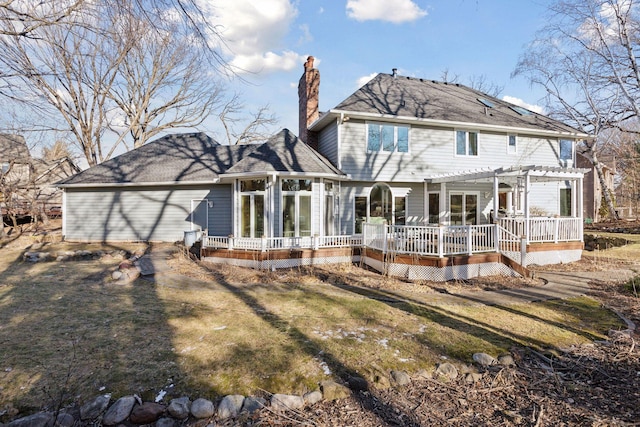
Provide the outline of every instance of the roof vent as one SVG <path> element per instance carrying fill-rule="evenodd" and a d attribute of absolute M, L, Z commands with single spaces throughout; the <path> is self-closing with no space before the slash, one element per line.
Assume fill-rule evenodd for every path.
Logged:
<path fill-rule="evenodd" d="M 393 68 L 392 71 L 392 75 L 395 79 L 397 76 L 397 68 Z"/>

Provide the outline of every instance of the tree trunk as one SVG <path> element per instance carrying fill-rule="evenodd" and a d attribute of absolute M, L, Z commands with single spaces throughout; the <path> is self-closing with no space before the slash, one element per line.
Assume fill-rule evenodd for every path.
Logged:
<path fill-rule="evenodd" d="M 616 221 L 620 219 L 615 207 L 614 201 L 612 197 L 612 189 L 610 189 L 604 175 L 604 172 L 602 166 L 597 157 L 595 150 L 591 150 L 591 156 L 592 162 L 598 178 L 603 197 L 607 206 L 610 219 L 616 220 Z"/>

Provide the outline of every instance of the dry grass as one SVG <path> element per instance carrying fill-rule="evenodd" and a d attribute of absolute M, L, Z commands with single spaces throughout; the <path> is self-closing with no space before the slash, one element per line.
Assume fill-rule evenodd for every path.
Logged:
<path fill-rule="evenodd" d="M 137 392 L 151 396 L 164 388 L 170 397 L 183 394 L 213 398 L 230 393 L 253 394 L 261 391 L 299 393 L 316 388 L 320 379 L 361 375 L 371 379 L 378 373 L 392 369 L 431 370 L 443 357 L 458 363 L 470 363 L 473 352 L 504 353 L 514 346 L 526 345 L 541 349 L 562 348 L 605 336 L 609 328 L 622 327 L 617 317 L 589 298 L 505 307 L 446 306 L 429 303 L 436 290 L 428 284 L 408 284 L 348 265 L 320 269 L 262 272 L 240 268 L 201 266 L 178 255 L 169 262 L 175 274 L 160 275 L 155 283 L 142 278 L 125 287 L 112 284 L 106 278 L 119 261 L 111 258 L 63 263 L 25 263 L 20 257 L 23 250 L 14 245 L 0 250 L 0 412 L 12 406 L 25 411 L 62 400 L 84 401 L 101 392 L 111 392 L 116 396 Z"/>

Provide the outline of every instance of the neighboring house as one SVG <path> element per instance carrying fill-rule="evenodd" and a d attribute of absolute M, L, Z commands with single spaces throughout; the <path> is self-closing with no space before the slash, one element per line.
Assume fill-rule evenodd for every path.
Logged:
<path fill-rule="evenodd" d="M 576 163 L 577 167 L 587 169 L 591 172 L 585 175 L 583 189 L 583 216 L 586 222 L 599 222 L 608 218 L 606 207 L 603 197 L 603 191 L 598 175 L 592 162 L 586 155 L 577 152 Z M 602 164 L 603 175 L 608 187 L 614 189 L 614 183 L 615 169 Z M 615 193 L 611 196 L 615 198 Z"/>
<path fill-rule="evenodd" d="M 81 171 L 67 156 L 52 162 L 31 157 L 25 138 L 20 135 L 0 134 L 0 203 L 4 216 L 9 209 L 12 215 L 19 217 L 30 216 L 36 212 L 51 215 L 61 215 L 62 191 L 52 184 L 71 176 Z"/>
<path fill-rule="evenodd" d="M 60 184 L 65 192 L 64 236 L 74 240 L 179 240 L 186 231 L 203 229 L 202 256 L 206 260 L 267 268 L 358 260 L 380 271 L 399 276 L 439 280 L 489 274 L 526 274 L 526 265 L 575 261 L 582 255 L 582 186 L 585 169 L 576 167 L 576 143 L 590 136 L 552 119 L 460 85 L 386 74 L 377 76 L 330 111 L 319 114 L 319 73 L 309 58 L 299 84 L 300 140 L 285 129 L 262 145 L 221 146 L 203 134 L 170 135 L 87 170 Z"/>

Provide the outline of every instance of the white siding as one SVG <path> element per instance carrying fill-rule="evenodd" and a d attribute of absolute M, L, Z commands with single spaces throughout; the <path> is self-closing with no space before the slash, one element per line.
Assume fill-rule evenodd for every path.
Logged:
<path fill-rule="evenodd" d="M 175 241 L 183 239 L 185 231 L 190 230 L 190 221 L 191 199 L 207 199 L 213 201 L 213 207 L 209 211 L 209 229 L 211 234 L 227 235 L 231 233 L 231 190 L 229 185 L 218 185 L 211 187 L 157 187 L 153 188 L 66 190 L 65 219 L 66 223 L 65 238 L 71 240 L 106 241 Z"/>
<path fill-rule="evenodd" d="M 387 182 L 415 182 L 422 181 L 426 175 L 456 171 L 463 171 L 489 167 L 496 168 L 504 166 L 521 165 L 560 166 L 558 147 L 558 140 L 520 135 L 517 139 L 517 154 L 507 154 L 507 133 L 494 133 L 478 132 L 478 156 L 455 156 L 455 130 L 451 128 L 442 128 L 418 126 L 412 126 L 410 130 L 410 145 L 408 153 L 366 152 L 366 125 L 364 121 L 351 120 L 341 125 L 341 170 L 352 176 L 354 180 L 367 180 Z M 472 127 L 459 130 L 475 131 Z"/>
<path fill-rule="evenodd" d="M 318 140 L 318 151 L 331 162 L 334 166 L 338 167 L 338 125 L 334 122 L 326 127 L 319 133 Z"/>

